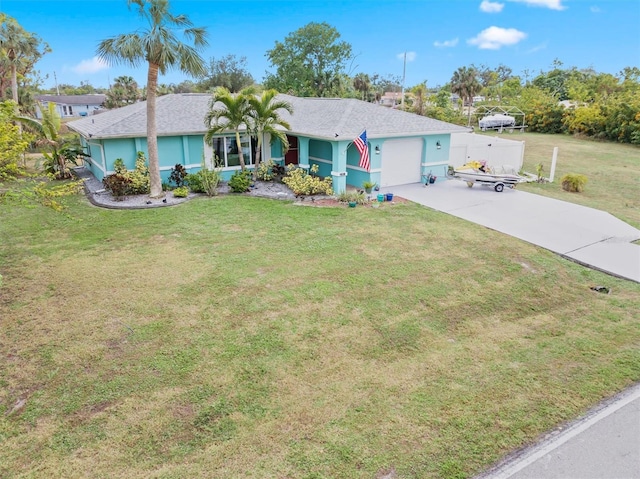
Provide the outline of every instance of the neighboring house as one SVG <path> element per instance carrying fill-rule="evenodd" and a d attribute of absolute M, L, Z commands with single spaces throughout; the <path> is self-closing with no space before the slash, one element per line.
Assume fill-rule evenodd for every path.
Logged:
<path fill-rule="evenodd" d="M 291 148 L 284 154 L 280 142 L 265 138 L 261 160 L 273 159 L 281 164 L 295 164 L 303 168 L 318 164 L 320 176 L 333 178 L 334 191 L 341 192 L 349 185 L 360 187 L 366 179 L 385 187 L 424 181 L 424 176 L 430 172 L 440 175 L 446 171 L 449 159 L 450 135 L 454 133 L 470 132 L 468 128 L 354 99 L 302 98 L 279 94 L 278 99 L 289 101 L 293 108 L 293 115 L 282 110 L 281 115 L 291 126 L 287 134 Z M 216 136 L 211 147 L 204 142 L 205 129 L 204 118 L 209 108 L 210 94 L 173 94 L 159 97 L 156 104 L 159 159 L 162 177 L 165 182 L 175 164 L 182 164 L 190 173 L 200 169 L 202 160 L 211 166 L 215 154 L 220 160 L 223 178 L 227 181 L 239 167 L 235 137 L 233 132 Z M 112 173 L 114 161 L 121 157 L 128 169 L 134 169 L 136 152 L 141 151 L 148 155 L 146 135 L 146 102 L 140 102 L 91 117 L 69 122 L 68 126 L 79 133 L 88 154 L 87 166 L 99 180 Z M 359 154 L 352 142 L 366 128 L 372 168 L 368 172 L 359 166 Z M 243 151 L 246 165 L 251 168 L 254 160 L 255 141 L 243 134 Z"/>
<path fill-rule="evenodd" d="M 385 92 L 381 95 L 379 104 L 383 106 L 390 107 L 400 104 L 401 96 L 401 92 Z"/>
<path fill-rule="evenodd" d="M 83 117 L 92 115 L 96 112 L 104 110 L 103 104 L 106 99 L 106 94 L 88 94 L 84 95 L 38 95 L 36 99 L 40 107 L 36 111 L 37 118 L 41 119 L 42 117 L 40 108 L 47 108 L 48 103 L 55 103 L 57 111 L 61 118 L 78 117 Z"/>

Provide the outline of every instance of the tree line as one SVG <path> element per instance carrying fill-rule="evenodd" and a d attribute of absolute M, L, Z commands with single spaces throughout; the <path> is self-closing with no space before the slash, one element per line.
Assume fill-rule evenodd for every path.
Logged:
<path fill-rule="evenodd" d="M 559 60 L 555 60 L 548 71 L 532 72 L 528 70 L 517 76 L 505 64 L 492 68 L 485 65 L 464 65 L 452 73 L 451 80 L 445 85 L 429 86 L 426 81 L 406 88 L 403 108 L 415 113 L 459 124 L 475 124 L 474 107 L 479 103 L 473 98 L 484 97 L 483 104 L 517 107 L 525 113 L 528 131 L 551 133 L 568 133 L 627 143 L 640 144 L 640 68 L 628 67 L 616 74 L 600 73 L 595 70 L 564 66 Z M 357 98 L 365 101 L 379 102 L 386 91 L 400 92 L 403 88 L 398 75 L 351 71 L 355 58 L 350 44 L 342 40 L 339 32 L 329 24 L 312 22 L 289 34 L 265 53 L 272 69 L 265 74 L 262 84 L 258 84 L 248 70 L 246 57 L 229 54 L 202 62 L 196 71 L 189 72 L 193 79 L 174 84 L 156 84 L 155 95 L 174 93 L 213 92 L 216 87 L 223 87 L 235 94 L 250 86 L 258 91 L 271 89 L 297 96 Z M 139 86 L 131 76 L 118 76 L 107 89 L 95 88 L 86 81 L 77 86 L 62 84 L 55 91 L 42 89 L 43 80 L 35 66 L 40 57 L 51 51 L 48 45 L 34 33 L 27 32 L 11 17 L 2 14 L 0 33 L 0 99 L 14 98 L 22 114 L 33 114 L 35 109 L 35 95 L 42 93 L 80 94 L 103 93 L 107 95 L 106 108 L 115 108 L 136 102 L 148 96 L 147 88 Z M 142 15 L 154 9 L 169 12 L 169 0 L 128 0 Z"/>

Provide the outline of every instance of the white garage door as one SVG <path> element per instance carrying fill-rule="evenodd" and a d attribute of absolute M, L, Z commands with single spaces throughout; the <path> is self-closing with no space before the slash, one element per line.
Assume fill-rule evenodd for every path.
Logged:
<path fill-rule="evenodd" d="M 421 182 L 421 162 L 423 142 L 419 137 L 414 139 L 392 140 L 384 142 L 382 146 L 382 158 L 381 187 L 388 187 L 392 186 L 413 183 Z"/>

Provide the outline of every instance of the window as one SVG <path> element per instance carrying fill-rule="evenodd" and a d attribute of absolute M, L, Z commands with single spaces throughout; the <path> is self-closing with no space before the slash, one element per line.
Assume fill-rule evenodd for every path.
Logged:
<path fill-rule="evenodd" d="M 69 115 L 73 115 L 72 107 L 73 106 L 69 105 Z"/>
<path fill-rule="evenodd" d="M 213 139 L 212 146 L 214 155 L 218 158 L 222 167 L 236 167 L 240 166 L 239 154 L 235 136 L 226 136 L 224 137 L 217 137 Z M 249 165 L 253 164 L 253 157 L 250 145 L 250 138 L 246 135 L 241 135 L 241 146 L 245 165 Z"/>
<path fill-rule="evenodd" d="M 66 116 L 68 114 L 67 111 L 67 106 L 65 105 L 63 105 L 63 114 Z"/>

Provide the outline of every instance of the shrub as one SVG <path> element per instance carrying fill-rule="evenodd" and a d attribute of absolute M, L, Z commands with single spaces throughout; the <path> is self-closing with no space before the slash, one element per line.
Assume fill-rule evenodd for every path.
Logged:
<path fill-rule="evenodd" d="M 364 193 L 356 191 L 344 191 L 337 196 L 337 200 L 342 203 L 346 203 L 355 202 L 358 204 L 366 204 L 367 200 Z"/>
<path fill-rule="evenodd" d="M 103 184 L 105 188 L 111 191 L 116 200 L 121 200 L 130 191 L 131 179 L 127 176 L 123 174 L 117 173 L 108 176 L 103 179 Z"/>
<path fill-rule="evenodd" d="M 238 170 L 232 176 L 228 183 L 231 191 L 238 193 L 242 193 L 248 191 L 250 187 L 252 179 L 251 176 L 251 172 L 248 170 Z"/>
<path fill-rule="evenodd" d="M 18 127 L 11 122 L 13 115 L 13 109 L 15 104 L 11 102 L 0 102 L 0 181 L 14 179 L 22 173 L 18 165 L 22 154 L 27 150 L 31 137 L 25 133 L 21 135 Z"/>
<path fill-rule="evenodd" d="M 569 192 L 582 192 L 588 180 L 585 175 L 572 173 L 568 173 L 561 178 L 562 189 Z"/>
<path fill-rule="evenodd" d="M 189 192 L 189 188 L 186 186 L 182 186 L 175 188 L 173 191 L 173 196 L 177 198 L 185 198 L 188 196 Z"/>
<path fill-rule="evenodd" d="M 150 181 L 148 168 L 146 164 L 146 159 L 143 152 L 138 152 L 137 154 L 135 170 L 133 172 L 129 172 L 129 176 L 131 180 L 131 194 L 146 194 L 150 192 Z"/>
<path fill-rule="evenodd" d="M 296 195 L 313 195 L 320 194 L 333 195 L 332 185 L 332 181 L 330 177 L 322 179 L 308 173 L 303 169 L 299 168 L 294 165 L 288 165 L 286 175 L 283 179 L 283 183 L 287 185 Z M 317 173 L 318 167 L 316 164 L 311 167 L 311 173 Z"/>
<path fill-rule="evenodd" d="M 274 164 L 272 168 L 272 172 L 274 177 L 274 181 L 281 183 L 283 182 L 283 179 L 287 172 L 285 167 L 281 165 L 277 164 Z"/>
<path fill-rule="evenodd" d="M 272 159 L 269 159 L 268 161 L 260 163 L 256 172 L 256 179 L 263 181 L 273 181 L 275 175 L 273 169 L 276 165 Z"/>
<path fill-rule="evenodd" d="M 114 161 L 114 167 L 115 175 L 119 175 L 120 178 L 103 182 L 106 188 L 113 192 L 113 196 L 120 197 L 126 195 L 131 195 L 146 194 L 150 192 L 150 185 L 149 172 L 146 163 L 144 152 L 137 152 L 136 165 L 134 171 L 128 171 L 123 161 L 120 157 Z M 122 194 L 121 189 L 125 183 L 128 188 Z M 110 186 L 112 183 L 118 190 L 118 195 Z M 123 183 L 121 178 L 125 178 L 129 181 Z M 105 180 L 109 178 L 108 176 Z"/>
<path fill-rule="evenodd" d="M 10 180 L 15 178 L 22 174 L 22 170 L 19 168 L 17 160 L 13 159 L 0 159 L 0 181 Z"/>
<path fill-rule="evenodd" d="M 126 167 L 122 158 L 117 158 L 114 162 L 114 172 L 117 174 L 123 174 L 123 175 L 128 173 L 128 171 Z"/>
<path fill-rule="evenodd" d="M 182 187 L 185 182 L 185 177 L 187 176 L 187 172 L 184 166 L 180 164 L 176 164 L 172 170 L 169 179 L 169 183 L 174 183 L 178 187 Z"/>
<path fill-rule="evenodd" d="M 185 182 L 189 187 L 190 190 L 196 193 L 204 193 L 209 196 L 213 196 L 217 195 L 219 186 L 221 179 L 220 169 L 208 169 L 204 160 L 201 162 L 201 170 L 194 174 L 187 174 L 185 177 Z"/>
<path fill-rule="evenodd" d="M 185 176 L 185 183 L 193 193 L 204 193 L 204 191 L 200 175 L 197 173 L 190 173 Z"/>
<path fill-rule="evenodd" d="M 217 195 L 218 191 L 218 187 L 220 183 L 221 179 L 221 175 L 219 170 L 214 169 L 210 170 L 203 166 L 203 168 L 198 173 L 198 174 L 203 192 L 209 196 L 213 196 Z"/>

